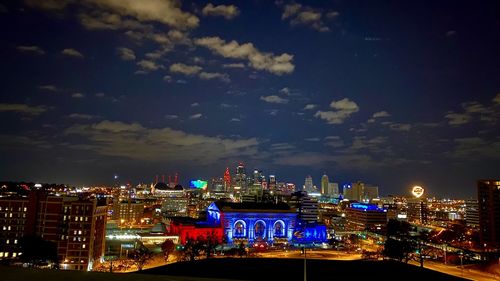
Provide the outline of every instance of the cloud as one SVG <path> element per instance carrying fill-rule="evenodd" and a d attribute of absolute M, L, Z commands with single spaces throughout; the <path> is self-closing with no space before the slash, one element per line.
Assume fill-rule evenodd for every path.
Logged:
<path fill-rule="evenodd" d="M 289 100 L 284 98 L 282 98 L 276 95 L 270 95 L 268 96 L 261 96 L 260 99 L 266 102 L 271 103 L 284 104 L 288 103 Z"/>
<path fill-rule="evenodd" d="M 190 116 L 189 115 L 189 119 L 198 119 L 202 117 L 202 114 L 200 113 L 196 113 L 198 114 L 194 114 Z"/>
<path fill-rule="evenodd" d="M 129 18 L 123 19 L 120 15 L 113 13 L 106 12 L 101 10 L 97 10 L 87 13 L 81 13 L 78 17 L 82 25 L 87 29 L 106 29 L 111 30 L 126 29 L 130 30 L 125 34 L 134 39 L 139 39 L 145 36 L 146 32 L 151 32 L 154 26 L 143 24 L 136 20 Z M 133 30 L 138 30 L 143 33 L 138 34 Z"/>
<path fill-rule="evenodd" d="M 42 113 L 47 111 L 47 107 L 43 106 L 31 106 L 24 104 L 18 104 L 0 103 L 0 112 L 14 112 L 26 114 L 31 115 L 38 115 Z"/>
<path fill-rule="evenodd" d="M 287 87 L 285 87 L 281 89 L 280 88 L 279 93 L 280 93 L 284 95 L 289 95 L 290 93 L 290 89 Z"/>
<path fill-rule="evenodd" d="M 472 160 L 495 159 L 500 158 L 500 141 L 488 141 L 478 137 L 468 137 L 466 138 L 457 138 L 453 140 L 455 145 L 452 151 L 446 154 L 449 158 Z"/>
<path fill-rule="evenodd" d="M 230 79 L 228 74 L 224 73 L 212 72 L 214 73 L 205 72 L 201 72 L 199 75 L 199 77 L 203 80 L 219 79 L 220 80 L 227 83 L 228 82 L 230 82 Z"/>
<path fill-rule="evenodd" d="M 238 16 L 240 12 L 238 8 L 236 6 L 232 5 L 222 5 L 214 6 L 213 4 L 209 3 L 202 9 L 202 14 L 205 16 L 221 16 L 228 20 L 232 19 Z"/>
<path fill-rule="evenodd" d="M 355 102 L 351 101 L 347 98 L 337 101 L 332 101 L 330 105 L 331 108 L 336 109 L 336 111 L 317 111 L 313 117 L 320 118 L 326 120 L 328 124 L 341 124 L 354 113 L 359 112 L 359 107 Z"/>
<path fill-rule="evenodd" d="M 101 92 L 97 93 L 94 95 L 99 98 L 101 98 L 105 97 L 105 94 Z"/>
<path fill-rule="evenodd" d="M 38 86 L 39 89 L 48 91 L 55 92 L 59 91 L 59 89 L 54 85 L 42 85 Z"/>
<path fill-rule="evenodd" d="M 330 31 L 330 28 L 324 23 L 323 18 L 332 19 L 338 17 L 339 13 L 335 11 L 332 11 L 325 14 L 323 12 L 321 9 L 315 9 L 310 7 L 304 6 L 298 3 L 292 3 L 284 6 L 284 8 L 282 16 L 282 20 L 290 20 L 290 26 L 301 25 L 305 25 L 310 27 L 316 30 L 321 32 L 325 32 Z"/>
<path fill-rule="evenodd" d="M 80 93 L 74 93 L 70 96 L 74 98 L 79 98 L 77 99 L 81 98 L 84 98 L 85 96 L 84 94 Z"/>
<path fill-rule="evenodd" d="M 153 21 L 165 24 L 173 28 L 182 29 L 180 30 L 196 28 L 199 23 L 199 18 L 190 13 L 181 10 L 181 4 L 179 1 L 171 0 L 143 0 L 139 1 L 133 0 L 89 0 L 87 1 L 103 9 L 107 9 L 116 14 L 123 16 L 130 16 L 135 18 L 140 21 Z"/>
<path fill-rule="evenodd" d="M 344 143 L 342 139 L 338 136 L 328 136 L 324 138 L 324 144 L 328 146 L 335 147 L 333 148 L 343 147 L 344 145 Z"/>
<path fill-rule="evenodd" d="M 63 50 L 62 50 L 61 54 L 72 57 L 80 58 L 84 58 L 84 55 L 78 51 L 72 48 L 68 48 Z"/>
<path fill-rule="evenodd" d="M 221 102 L 220 107 L 225 108 L 237 108 L 238 106 L 236 105 L 224 103 L 222 103 Z"/>
<path fill-rule="evenodd" d="M 234 40 L 230 42 L 226 43 L 226 41 L 218 37 L 202 37 L 194 40 L 195 44 L 209 49 L 214 53 L 222 56 L 226 58 L 241 59 L 246 59 L 251 67 L 258 70 L 264 70 L 277 75 L 287 74 L 293 72 L 295 66 L 292 64 L 293 56 L 286 53 L 279 55 L 275 55 L 272 53 L 267 53 L 261 52 L 251 43 L 240 44 Z"/>
<path fill-rule="evenodd" d="M 121 59 L 127 61 L 131 60 L 135 60 L 136 58 L 134 51 L 128 48 L 124 47 L 119 47 L 118 46 L 117 51 Z"/>
<path fill-rule="evenodd" d="M 31 53 L 39 55 L 44 55 L 45 53 L 45 51 L 41 48 L 37 46 L 33 45 L 31 46 L 17 46 L 16 49 L 22 52 Z"/>
<path fill-rule="evenodd" d="M 465 124 L 471 121 L 471 117 L 467 114 L 460 114 L 454 113 L 450 113 L 446 115 L 445 114 L 445 118 L 449 119 L 448 122 L 449 125 L 457 126 L 460 125 Z"/>
<path fill-rule="evenodd" d="M 75 113 L 73 113 L 67 116 L 70 118 L 75 119 L 80 119 L 89 120 L 94 118 L 94 116 L 93 115 L 83 114 Z"/>
<path fill-rule="evenodd" d="M 239 122 L 242 121 L 238 118 L 233 118 L 229 121 L 232 122 Z"/>
<path fill-rule="evenodd" d="M 147 72 L 151 71 L 155 71 L 161 68 L 164 68 L 164 66 L 153 61 L 147 60 L 142 60 L 136 63 L 141 68 L 141 70 Z"/>
<path fill-rule="evenodd" d="M 307 138 L 304 140 L 314 142 L 320 141 L 320 138 L 316 137 L 312 138 Z"/>
<path fill-rule="evenodd" d="M 173 82 L 173 80 L 171 76 L 169 75 L 165 75 L 163 78 L 163 80 L 169 83 Z"/>
<path fill-rule="evenodd" d="M 170 72 L 175 73 L 181 73 L 185 75 L 193 75 L 198 73 L 203 69 L 200 67 L 195 65 L 193 66 L 188 65 L 181 63 L 177 63 L 170 65 L 170 69 L 169 67 Z"/>
<path fill-rule="evenodd" d="M 386 111 L 378 111 L 380 112 L 375 112 L 372 117 L 375 118 L 390 117 L 391 115 Z"/>
<path fill-rule="evenodd" d="M 194 161 L 198 163 L 207 164 L 215 163 L 221 160 L 233 157 L 239 157 L 247 155 L 256 155 L 259 142 L 256 138 L 243 139 L 229 138 L 220 136 L 214 137 L 202 135 L 190 134 L 183 131 L 169 128 L 147 128 L 137 123 L 124 123 L 116 121 L 105 120 L 98 123 L 82 125 L 74 125 L 66 130 L 64 134 L 81 136 L 76 140 L 80 143 L 71 143 L 70 147 L 77 149 L 89 150 L 101 155 L 154 162 L 164 162 L 166 158 L 170 161 L 188 163 Z"/>
<path fill-rule="evenodd" d="M 398 123 L 394 123 L 389 125 L 390 129 L 397 131 L 410 131 L 410 130 L 412 126 L 409 124 Z"/>
<path fill-rule="evenodd" d="M 225 68 L 245 68 L 245 65 L 242 63 L 231 63 L 229 64 L 223 64 L 222 67 Z"/>
<path fill-rule="evenodd" d="M 305 110 L 312 110 L 318 106 L 315 104 L 308 104 L 302 109 Z"/>
<path fill-rule="evenodd" d="M 190 105 L 192 107 L 196 107 L 200 105 L 198 104 L 200 103 L 197 102 L 193 103 Z"/>
<path fill-rule="evenodd" d="M 165 117 L 164 115 L 165 119 L 171 120 L 176 119 L 178 119 L 178 115 L 165 115 Z"/>
<path fill-rule="evenodd" d="M 270 147 L 271 150 L 289 150 L 297 148 L 295 146 L 285 142 L 283 143 L 279 143 L 271 144 Z"/>

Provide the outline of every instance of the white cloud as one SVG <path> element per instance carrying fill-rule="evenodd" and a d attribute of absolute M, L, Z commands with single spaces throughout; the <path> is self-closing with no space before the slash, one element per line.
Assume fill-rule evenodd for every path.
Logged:
<path fill-rule="evenodd" d="M 228 64 L 224 64 L 222 65 L 224 69 L 225 68 L 245 68 L 245 65 L 242 63 L 232 63 Z"/>
<path fill-rule="evenodd" d="M 46 111 L 47 111 L 47 107 L 43 106 L 31 106 L 24 104 L 18 104 L 0 103 L 0 112 L 14 112 L 26 114 L 31 115 L 38 115 Z"/>
<path fill-rule="evenodd" d="M 120 47 L 116 49 L 121 59 L 124 60 L 128 61 L 131 60 L 135 60 L 136 58 L 134 51 L 128 48 L 124 47 Z"/>
<path fill-rule="evenodd" d="M 331 11 L 327 13 L 326 12 L 325 16 L 330 19 L 333 19 L 339 16 L 340 14 L 339 12 L 335 11 Z"/>
<path fill-rule="evenodd" d="M 101 92 L 97 93 L 94 95 L 99 98 L 101 98 L 105 97 L 105 94 Z"/>
<path fill-rule="evenodd" d="M 57 92 L 59 89 L 54 85 L 41 85 L 37 87 L 39 88 L 39 89 L 48 91 Z"/>
<path fill-rule="evenodd" d="M 72 48 L 66 48 L 61 51 L 61 54 L 72 57 L 80 58 L 84 58 L 84 55 L 80 52 Z"/>
<path fill-rule="evenodd" d="M 34 46 L 17 46 L 16 49 L 22 52 L 38 54 L 39 55 L 44 55 L 45 53 L 45 51 L 41 48 L 37 46 L 33 45 Z"/>
<path fill-rule="evenodd" d="M 312 138 L 307 138 L 304 140 L 314 142 L 320 141 L 320 138 L 316 137 Z"/>
<path fill-rule="evenodd" d="M 154 71 L 164 67 L 164 66 L 153 61 L 147 60 L 142 60 L 136 63 L 140 68 L 141 66 L 142 71 L 148 72 L 149 71 Z"/>
<path fill-rule="evenodd" d="M 378 111 L 380 112 L 375 112 L 372 117 L 375 118 L 379 118 L 392 116 L 386 111 Z"/>
<path fill-rule="evenodd" d="M 290 25 L 305 25 L 309 26 L 314 29 L 321 32 L 325 32 L 331 30 L 325 24 L 323 20 L 323 11 L 320 9 L 315 9 L 295 3 L 285 5 L 282 16 L 282 20 L 290 19 Z M 325 15 L 328 19 L 332 19 L 339 15 L 338 13 L 333 11 L 334 12 L 329 12 Z"/>
<path fill-rule="evenodd" d="M 93 115 L 85 114 L 73 113 L 67 116 L 70 118 L 75 119 L 80 119 L 89 120 L 94 118 L 94 116 Z"/>
<path fill-rule="evenodd" d="M 113 13 L 106 12 L 101 10 L 97 10 L 87 13 L 82 13 L 78 16 L 81 24 L 87 29 L 107 29 L 112 30 L 125 29 L 129 29 L 126 34 L 130 37 L 135 39 L 139 39 L 144 37 L 146 31 L 151 32 L 154 26 L 143 24 L 136 20 L 129 18 L 123 19 L 120 15 Z M 137 33 L 133 30 L 138 30 L 142 33 Z"/>
<path fill-rule="evenodd" d="M 169 83 L 173 82 L 173 80 L 171 76 L 169 75 L 165 75 L 163 78 L 163 80 Z"/>
<path fill-rule="evenodd" d="M 280 93 L 284 95 L 289 95 L 290 93 L 290 89 L 287 87 L 285 87 L 281 89 L 280 88 L 279 93 Z"/>
<path fill-rule="evenodd" d="M 471 121 L 471 117 L 467 114 L 450 113 L 446 115 L 445 114 L 445 118 L 449 119 L 448 122 L 449 125 L 457 126 L 458 125 L 462 125 L 470 122 Z"/>
<path fill-rule="evenodd" d="M 239 15 L 240 11 L 239 10 L 235 5 L 222 5 L 214 6 L 213 4 L 209 3 L 202 9 L 203 16 L 223 16 L 224 18 L 229 20 L 234 18 Z"/>
<path fill-rule="evenodd" d="M 202 114 L 200 113 L 196 113 L 198 114 L 194 114 L 190 116 L 189 115 L 189 119 L 198 119 L 202 117 Z"/>
<path fill-rule="evenodd" d="M 171 0 L 143 0 L 139 1 L 133 0 L 86 0 L 91 3 L 92 3 L 101 8 L 108 9 L 114 13 L 124 16 L 131 16 L 140 21 L 154 21 L 162 23 L 174 28 L 181 29 L 187 29 L 196 28 L 199 23 L 199 19 L 194 15 L 190 13 L 182 11 L 180 7 L 181 3 L 179 1 Z"/>
<path fill-rule="evenodd" d="M 197 102 L 193 103 L 190 105 L 192 107 L 196 107 L 200 105 L 198 104 L 200 103 Z"/>
<path fill-rule="evenodd" d="M 165 118 L 169 120 L 178 119 L 178 115 L 165 115 Z"/>
<path fill-rule="evenodd" d="M 236 108 L 239 106 L 230 104 L 225 103 L 221 103 L 220 106 L 223 108 Z"/>
<path fill-rule="evenodd" d="M 409 124 L 397 123 L 393 123 L 395 124 L 390 124 L 389 126 L 392 130 L 399 131 L 410 131 L 410 130 L 412 126 Z"/>
<path fill-rule="evenodd" d="M 204 80 L 218 79 L 224 82 L 230 82 L 230 79 L 228 74 L 224 73 L 212 72 L 214 73 L 206 72 L 201 72 L 199 75 L 200 78 Z"/>
<path fill-rule="evenodd" d="M 276 95 L 270 95 L 268 96 L 261 96 L 260 99 L 266 102 L 271 103 L 284 104 L 288 103 L 289 100 L 284 98 L 282 98 Z"/>
<path fill-rule="evenodd" d="M 355 102 L 351 101 L 347 98 L 337 101 L 332 101 L 330 105 L 331 108 L 336 109 L 336 111 L 317 111 L 314 117 L 319 118 L 326 120 L 328 124 L 341 124 L 354 113 L 359 112 L 359 107 Z"/>
<path fill-rule="evenodd" d="M 293 56 L 286 53 L 279 55 L 275 55 L 272 53 L 267 53 L 261 52 L 251 43 L 240 44 L 234 40 L 230 42 L 226 43 L 226 41 L 218 37 L 204 37 L 202 38 L 195 39 L 195 44 L 209 49 L 213 52 L 226 58 L 241 59 L 246 59 L 251 67 L 258 70 L 265 70 L 271 73 L 279 75 L 290 73 L 294 71 L 294 65 L 292 64 Z"/>
<path fill-rule="evenodd" d="M 73 93 L 71 96 L 74 98 L 78 98 L 78 99 L 86 97 L 85 96 L 85 95 L 81 93 Z"/>
<path fill-rule="evenodd" d="M 193 75 L 198 73 L 203 69 L 200 67 L 195 65 L 193 66 L 188 65 L 180 63 L 177 63 L 170 65 L 170 69 L 169 67 L 170 72 L 175 73 L 181 73 L 185 75 Z"/>
<path fill-rule="evenodd" d="M 204 164 L 215 163 L 223 159 L 248 155 L 256 155 L 259 142 L 256 138 L 243 139 L 227 138 L 219 136 L 215 137 L 192 134 L 169 128 L 147 128 L 137 123 L 125 123 L 106 120 L 98 123 L 85 125 L 75 125 L 64 131 L 68 135 L 76 135 L 81 137 L 77 139 L 84 143 L 72 143 L 70 147 L 78 149 L 89 150 L 101 155 L 156 162 L 161 162 L 167 159 L 171 161 L 189 163 L 193 161 Z"/>
<path fill-rule="evenodd" d="M 308 104 L 302 109 L 305 110 L 312 110 L 318 106 L 315 104 Z"/>
<path fill-rule="evenodd" d="M 229 121 L 232 122 L 239 122 L 242 121 L 238 118 L 233 118 Z"/>

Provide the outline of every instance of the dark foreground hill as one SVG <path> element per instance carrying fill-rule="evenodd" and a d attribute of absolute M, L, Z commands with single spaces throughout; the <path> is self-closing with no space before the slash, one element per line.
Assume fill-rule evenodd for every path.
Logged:
<path fill-rule="evenodd" d="M 142 271 L 142 274 L 201 277 L 206 278 L 223 278 L 241 280 L 255 280 L 259 281 L 270 280 L 298 281 L 303 279 L 304 264 L 302 259 L 287 259 L 228 258 L 224 259 L 208 259 L 191 262 L 181 262 Z M 378 280 L 419 280 L 423 281 L 450 280 L 465 280 L 456 277 L 406 264 L 390 261 L 350 261 L 328 260 L 307 260 L 307 281 L 315 281 L 340 280 L 340 278 L 350 278 L 345 280 Z"/>

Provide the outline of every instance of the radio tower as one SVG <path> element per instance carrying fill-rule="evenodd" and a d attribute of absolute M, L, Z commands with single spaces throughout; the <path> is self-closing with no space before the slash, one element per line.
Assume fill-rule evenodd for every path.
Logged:
<path fill-rule="evenodd" d="M 231 184 L 231 177 L 229 169 L 229 167 L 227 167 L 224 174 L 224 181 L 225 191 L 229 191 L 228 190 Z"/>

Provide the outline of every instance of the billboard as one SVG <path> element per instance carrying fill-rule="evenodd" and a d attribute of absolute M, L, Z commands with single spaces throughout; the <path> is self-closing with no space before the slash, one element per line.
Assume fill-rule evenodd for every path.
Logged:
<path fill-rule="evenodd" d="M 191 188 L 202 189 L 206 189 L 208 184 L 207 181 L 199 180 L 191 180 L 190 182 L 190 186 Z"/>

